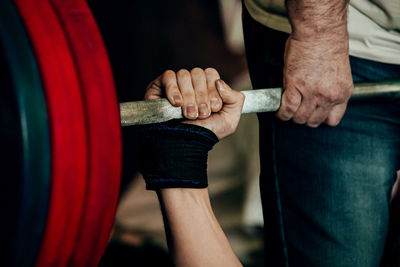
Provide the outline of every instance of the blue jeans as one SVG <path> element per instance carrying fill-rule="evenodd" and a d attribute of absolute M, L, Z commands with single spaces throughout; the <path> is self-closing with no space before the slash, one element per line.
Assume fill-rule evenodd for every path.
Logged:
<path fill-rule="evenodd" d="M 261 171 L 260 181 L 265 227 L 265 261 L 268 266 L 323 266 L 336 267 L 343 266 L 360 267 L 379 266 L 387 239 L 391 190 L 396 178 L 396 170 L 400 169 L 400 101 L 393 99 L 371 99 L 357 102 L 351 100 L 342 121 L 337 127 L 321 126 L 315 129 L 289 122 L 280 121 L 271 113 L 259 114 Z M 282 87 L 283 53 L 287 34 L 269 29 L 253 20 L 244 8 L 243 21 L 246 51 L 253 88 Z M 400 66 L 379 63 L 357 58 L 350 57 L 354 82 L 364 82 L 400 79 Z"/>

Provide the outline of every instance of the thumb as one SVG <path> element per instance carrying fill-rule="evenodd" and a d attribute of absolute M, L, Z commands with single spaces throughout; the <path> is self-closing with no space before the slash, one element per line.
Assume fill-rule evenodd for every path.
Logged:
<path fill-rule="evenodd" d="M 223 109 L 229 108 L 229 109 L 233 108 L 235 109 L 239 108 L 241 110 L 242 107 L 244 102 L 244 96 L 241 92 L 231 89 L 223 80 L 219 79 L 216 82 L 216 87 L 222 99 L 224 105 Z"/>

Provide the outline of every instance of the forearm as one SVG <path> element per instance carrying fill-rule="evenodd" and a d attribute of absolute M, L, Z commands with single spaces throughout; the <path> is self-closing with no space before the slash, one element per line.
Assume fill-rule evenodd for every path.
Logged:
<path fill-rule="evenodd" d="M 183 266 L 187 267 L 198 266 L 242 266 L 232 249 L 212 210 L 207 189 L 186 189 L 174 188 L 159 190 L 158 195 L 163 213 L 169 248 L 176 266 Z"/>
<path fill-rule="evenodd" d="M 292 38 L 300 40 L 326 38 L 330 39 L 339 37 L 343 38 L 347 38 L 347 8 L 349 0 L 286 0 L 286 4 L 289 18 L 292 28 Z"/>

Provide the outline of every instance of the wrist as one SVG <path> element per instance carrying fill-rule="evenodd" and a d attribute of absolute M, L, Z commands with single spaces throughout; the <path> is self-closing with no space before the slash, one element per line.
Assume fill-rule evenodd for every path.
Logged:
<path fill-rule="evenodd" d="M 292 31 L 291 35 L 293 39 L 300 41 L 307 42 L 329 42 L 337 40 L 349 41 L 348 40 L 347 24 L 326 27 L 322 25 L 307 25 L 307 23 L 299 23 L 295 26 L 293 22 L 292 27 Z"/>
<path fill-rule="evenodd" d="M 319 55 L 325 58 L 339 58 L 348 57 L 349 53 L 349 44 L 348 37 L 347 33 L 342 35 L 332 35 L 326 36 L 322 35 L 305 38 L 304 35 L 297 35 L 292 32 L 288 41 L 290 41 L 290 47 L 289 49 L 294 47 L 303 57 L 310 58 L 314 58 Z"/>
<path fill-rule="evenodd" d="M 196 125 L 184 124 L 177 121 L 171 121 L 166 123 L 148 125 L 141 127 L 139 132 L 141 157 L 140 162 L 141 171 L 146 182 L 146 188 L 149 190 L 155 190 L 165 188 L 204 188 L 208 186 L 207 177 L 207 162 L 208 152 L 218 141 L 217 136 L 209 130 Z"/>
<path fill-rule="evenodd" d="M 313 0 L 286 0 L 286 4 L 290 23 L 292 28 L 292 37 L 298 40 L 317 40 L 332 39 L 332 37 L 339 38 L 347 37 L 347 12 L 348 0 L 321 0 L 317 1 Z"/>
<path fill-rule="evenodd" d="M 211 210 L 211 207 L 208 190 L 207 188 L 196 189 L 190 188 L 166 188 L 157 190 L 157 194 L 159 198 L 162 202 L 166 209 L 179 210 L 184 210 L 186 207 L 191 208 L 201 208 L 205 210 Z"/>
<path fill-rule="evenodd" d="M 192 202 L 202 202 L 208 199 L 208 189 L 206 188 L 199 188 L 201 189 L 195 188 L 165 188 L 157 190 L 157 193 L 165 200 L 180 201 L 184 200 Z"/>

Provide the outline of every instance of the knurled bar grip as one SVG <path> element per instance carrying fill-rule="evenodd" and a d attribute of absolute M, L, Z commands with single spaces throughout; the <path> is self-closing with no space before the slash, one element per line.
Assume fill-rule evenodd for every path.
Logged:
<path fill-rule="evenodd" d="M 166 98 L 161 99 L 120 103 L 121 126 L 139 125 L 163 122 L 173 119 L 179 119 L 183 118 L 181 107 L 173 107 Z M 269 89 L 249 90 L 241 91 L 245 95 L 245 99 L 242 114 L 266 112 L 271 112 L 279 110 L 283 88 L 271 88 Z M 392 82 L 355 84 L 354 92 L 351 98 L 353 99 L 370 98 L 396 98 L 400 97 L 400 81 L 394 81 Z"/>

